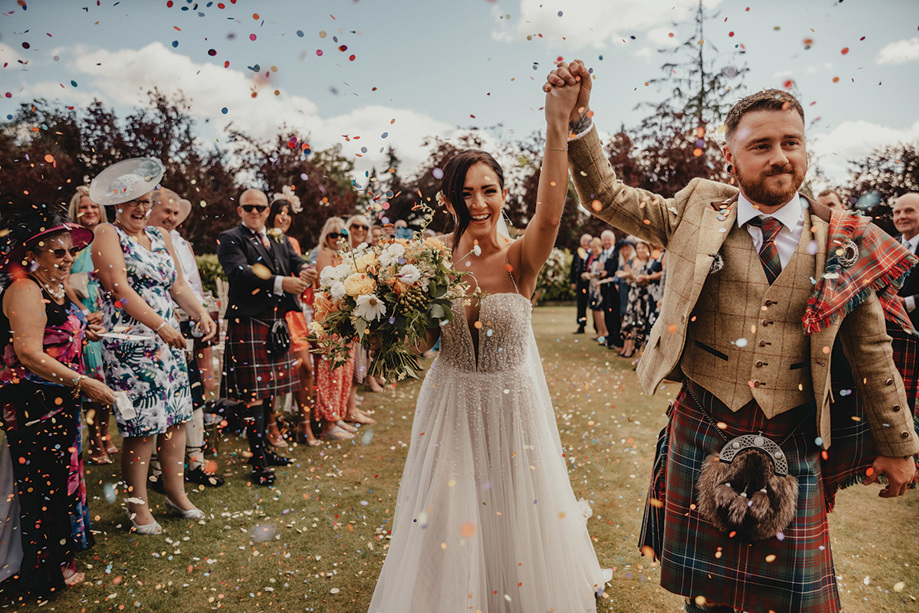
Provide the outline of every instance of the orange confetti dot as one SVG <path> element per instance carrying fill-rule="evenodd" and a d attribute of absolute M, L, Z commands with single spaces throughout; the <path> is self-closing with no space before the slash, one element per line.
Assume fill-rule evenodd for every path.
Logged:
<path fill-rule="evenodd" d="M 848 54 L 849 50 L 849 48 L 847 47 L 845 47 L 841 50 L 841 54 L 844 55 Z"/>
<path fill-rule="evenodd" d="M 481 321 L 477 321 L 473 324 L 476 329 L 480 329 L 484 326 L 483 325 Z"/>
<path fill-rule="evenodd" d="M 602 208 L 602 203 L 598 200 L 594 199 L 591 205 L 592 210 L 599 212 Z"/>
<path fill-rule="evenodd" d="M 254 20 L 258 20 L 259 19 L 259 15 L 258 13 L 254 13 L 252 16 L 252 17 Z"/>
<path fill-rule="evenodd" d="M 834 83 L 838 83 L 840 79 L 838 76 L 837 76 L 832 79 L 833 84 Z"/>
<path fill-rule="evenodd" d="M 776 555 L 774 554 L 770 554 L 765 557 L 765 561 L 768 563 L 769 563 L 773 562 L 776 558 Z"/>
<path fill-rule="evenodd" d="M 48 163 L 49 163 L 53 164 L 55 160 L 54 156 L 50 154 L 46 154 L 43 159 Z"/>
<path fill-rule="evenodd" d="M 668 325 L 668 332 L 671 333 L 676 333 L 678 330 L 678 326 L 675 324 L 672 324 Z"/>
<path fill-rule="evenodd" d="M 866 476 L 871 476 L 874 474 L 874 470 L 873 467 L 868 467 L 866 471 Z"/>
<path fill-rule="evenodd" d="M 512 272 L 513 270 L 513 266 L 509 264 L 506 264 L 505 267 L 508 272 Z"/>
<path fill-rule="evenodd" d="M 703 150 L 700 148 L 696 148 L 693 150 L 693 154 L 695 157 L 699 157 L 703 155 Z"/>
<path fill-rule="evenodd" d="M 474 536 L 476 532 L 476 528 L 474 524 L 470 522 L 466 522 L 461 525 L 460 529 L 460 533 L 463 538 L 470 538 Z"/>

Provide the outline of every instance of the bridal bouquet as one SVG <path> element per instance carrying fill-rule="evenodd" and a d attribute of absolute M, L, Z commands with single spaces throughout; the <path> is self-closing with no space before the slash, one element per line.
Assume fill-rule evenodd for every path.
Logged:
<path fill-rule="evenodd" d="M 310 325 L 310 340 L 317 344 L 316 352 L 324 354 L 332 360 L 334 369 L 348 361 L 351 344 L 356 341 L 375 352 L 369 373 L 387 380 L 418 376 L 420 370 L 416 358 L 416 349 L 426 339 L 426 331 L 452 319 L 452 300 L 465 294 L 464 274 L 453 269 L 450 250 L 437 238 L 384 240 L 374 247 L 363 244 L 352 250 L 346 241 L 339 253 L 342 263 L 324 268 L 320 276 L 320 289 L 315 293 L 314 320 Z"/>

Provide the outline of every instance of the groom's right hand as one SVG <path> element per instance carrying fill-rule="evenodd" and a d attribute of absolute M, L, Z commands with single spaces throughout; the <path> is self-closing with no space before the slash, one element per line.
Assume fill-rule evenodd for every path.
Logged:
<path fill-rule="evenodd" d="M 580 92 L 576 103 L 569 117 L 569 124 L 577 124 L 583 117 L 589 113 L 589 102 L 592 85 L 592 79 L 589 71 L 581 60 L 575 60 L 569 64 L 561 62 L 550 72 L 542 90 L 547 93 L 554 87 L 559 87 L 565 85 L 575 85 L 580 83 Z"/>

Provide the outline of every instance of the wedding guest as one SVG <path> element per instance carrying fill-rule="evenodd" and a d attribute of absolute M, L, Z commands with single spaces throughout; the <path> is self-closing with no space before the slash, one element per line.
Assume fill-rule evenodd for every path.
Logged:
<path fill-rule="evenodd" d="M 184 476 L 185 481 L 209 487 L 218 487 L 224 485 L 224 479 L 206 466 L 204 452 L 204 417 L 205 393 L 199 361 L 211 358 L 203 352 L 211 350 L 193 334 L 190 320 L 186 319 L 180 323 L 180 329 L 187 342 L 192 344 L 192 350 L 187 356 L 187 365 L 193 409 L 192 418 L 185 424 L 185 454 L 187 465 Z M 153 192 L 153 204 L 148 221 L 149 225 L 158 228 L 169 235 L 179 267 L 198 304 L 205 305 L 204 290 L 192 247 L 179 233 L 178 228 L 188 217 L 191 211 L 191 204 L 173 191 L 165 188 L 161 188 Z M 148 487 L 165 494 L 161 477 L 162 470 L 158 459 L 152 459 Z M 216 322 L 215 314 L 209 313 L 212 319 Z"/>
<path fill-rule="evenodd" d="M 593 319 L 593 326 L 597 334 L 593 339 L 602 344 L 606 344 L 608 333 L 605 322 L 605 300 L 604 289 L 600 282 L 605 276 L 604 264 L 602 260 L 602 240 L 595 237 L 588 242 L 589 251 L 585 265 L 586 269 L 582 274 L 582 278 L 588 285 L 589 306 Z"/>
<path fill-rule="evenodd" d="M 628 304 L 628 281 L 624 278 L 630 261 L 635 257 L 634 241 L 630 238 L 626 238 L 620 248 L 618 258 L 615 283 L 617 287 L 617 292 L 619 297 L 620 331 L 622 328 L 622 323 Z"/>
<path fill-rule="evenodd" d="M 246 433 L 252 455 L 248 461 L 252 468 L 253 482 L 266 487 L 274 483 L 275 476 L 270 467 L 289 465 L 290 460 L 271 451 L 267 443 L 266 425 L 273 398 L 299 389 L 299 379 L 294 363 L 294 355 L 290 348 L 285 318 L 288 311 L 300 310 L 297 298 L 316 278 L 316 274 L 293 249 L 289 241 L 269 238 L 265 225 L 269 212 L 268 197 L 258 189 L 247 189 L 240 196 L 237 211 L 241 221 L 240 225 L 219 235 L 217 255 L 229 282 L 228 304 L 226 312 L 227 328 L 221 396 L 245 402 L 248 410 Z"/>
<path fill-rule="evenodd" d="M 619 309 L 619 292 L 616 284 L 610 282 L 602 284 L 603 294 L 604 320 L 607 331 L 605 344 L 610 350 L 619 351 L 622 347 L 622 334 L 620 326 L 621 316 Z M 600 235 L 603 250 L 600 258 L 603 268 L 602 279 L 608 279 L 615 275 L 618 265 L 618 252 L 621 245 L 616 243 L 615 234 L 610 230 L 604 230 Z"/>
<path fill-rule="evenodd" d="M 384 230 L 382 226 L 377 225 L 373 225 L 370 232 L 371 238 L 370 245 L 375 247 L 379 244 L 382 239 L 384 235 Z"/>
<path fill-rule="evenodd" d="M 590 234 L 583 234 L 580 238 L 579 247 L 573 255 L 570 271 L 570 281 L 572 289 L 575 293 L 577 308 L 577 328 L 574 334 L 584 334 L 587 322 L 587 311 L 590 300 L 589 291 L 589 282 L 582 276 L 587 270 L 587 262 L 590 256 L 589 247 L 592 238 Z"/>
<path fill-rule="evenodd" d="M 817 198 L 817 201 L 831 209 L 844 210 L 846 208 L 838 192 L 832 189 L 828 189 L 821 191 Z"/>
<path fill-rule="evenodd" d="M 94 270 L 90 249 L 83 249 L 77 255 L 65 285 L 69 290 L 68 296 L 80 306 L 89 319 L 95 323 L 101 323 L 101 313 L 102 307 L 99 282 Z M 84 405 L 84 412 L 89 431 L 90 456 L 88 461 L 92 464 L 112 464 L 111 455 L 119 451 L 112 441 L 109 429 L 111 409 L 109 405 L 101 405 L 86 401 Z M 69 217 L 91 231 L 100 223 L 108 223 L 106 211 L 89 197 L 87 187 L 79 186 L 71 199 L 68 210 Z M 85 341 L 83 349 L 83 357 L 85 374 L 104 383 L 104 377 L 102 364 L 101 345 L 100 341 Z"/>
<path fill-rule="evenodd" d="M 128 496 L 126 513 L 135 531 L 143 535 L 159 534 L 163 530 L 152 514 L 148 505 L 147 481 L 151 457 L 155 448 L 163 469 L 166 508 L 185 519 L 200 520 L 205 516 L 187 497 L 184 488 L 185 423 L 192 418 L 193 409 L 185 355 L 186 342 L 179 330 L 174 303 L 196 320 L 207 340 L 215 334 L 216 326 L 185 280 L 168 234 L 148 224 L 154 188 L 163 176 L 163 164 L 156 158 L 134 158 L 117 163 L 101 172 L 90 185 L 90 194 L 97 203 L 115 206 L 115 223 L 98 225 L 91 249 L 93 262 L 103 290 L 104 326 L 115 334 L 103 338 L 103 361 L 107 383 L 122 396 L 115 406 L 116 421 L 123 440 L 122 473 Z"/>
<path fill-rule="evenodd" d="M 362 383 L 366 383 L 367 387 L 373 392 L 378 393 L 384 391 L 382 382 L 369 375 L 369 370 L 371 362 L 369 351 L 360 346 L 355 345 L 354 349 L 355 355 L 355 363 L 353 379 L 354 383 L 350 392 L 348 410 L 345 418 L 345 422 L 351 422 L 360 424 L 371 425 L 377 423 L 357 407 L 357 386 Z M 352 249 L 356 249 L 367 241 L 369 226 L 369 221 L 365 215 L 354 215 L 347 220 L 346 225 L 350 245 Z"/>
<path fill-rule="evenodd" d="M 316 412 L 322 423 L 322 439 L 347 440 L 353 438 L 352 428 L 343 420 L 347 413 L 354 368 L 354 358 L 353 353 L 346 364 L 333 369 L 331 360 L 324 353 L 317 356 L 315 372 L 317 388 L 316 405 Z M 317 275 L 321 275 L 323 269 L 327 266 L 335 266 L 341 264 L 338 251 L 345 224 L 344 220 L 338 217 L 332 217 L 326 221 L 321 231 L 318 245 L 319 253 L 316 266 Z M 315 307 L 318 313 L 323 305 L 317 296 Z"/>
<path fill-rule="evenodd" d="M 631 358 L 641 346 L 650 328 L 649 323 L 649 314 L 651 298 L 649 287 L 649 276 L 653 261 L 650 255 L 650 246 L 647 242 L 640 240 L 635 243 L 635 256 L 627 265 L 621 278 L 627 283 L 628 293 L 626 308 L 622 321 L 622 327 L 624 338 L 624 344 L 620 356 L 626 358 Z"/>
<path fill-rule="evenodd" d="M 300 384 L 298 389 L 293 392 L 299 413 L 299 418 L 294 436 L 297 443 L 313 447 L 321 444 L 312 431 L 311 409 L 314 403 L 314 393 L 315 383 L 312 365 L 313 360 L 308 340 L 309 331 L 306 318 L 302 309 L 288 311 L 285 316 L 291 337 L 291 344 Z M 277 232 L 289 241 L 292 249 L 298 256 L 302 256 L 301 248 L 298 240 L 289 234 L 293 214 L 301 212 L 300 200 L 289 187 L 285 186 L 282 194 L 275 194 L 266 223 L 267 227 Z M 283 441 L 276 423 L 273 430 L 269 419 L 268 434 L 270 444 L 277 446 L 274 441 Z M 312 304 L 313 290 L 311 285 L 299 296 L 302 303 Z M 273 411 L 268 415 L 274 419 Z"/>
<path fill-rule="evenodd" d="M 28 208 L 5 223 L 5 254 L 0 265 L 4 278 L 0 314 L 0 402 L 2 406 L 2 424 L 8 440 L 20 509 L 20 538 L 23 554 L 18 576 L 26 594 L 43 597 L 84 580 L 84 573 L 77 571 L 75 555 L 93 545 L 80 447 L 80 395 L 97 404 L 111 404 L 115 395 L 101 380 L 84 375 L 82 361 L 82 339 L 97 341 L 102 330 L 98 323 L 88 327 L 82 310 L 66 296 L 64 282 L 78 252 L 91 242 L 92 232 L 50 207 Z"/>
<path fill-rule="evenodd" d="M 909 405 L 913 407 L 919 419 L 919 339 L 897 327 L 889 325 L 887 332 L 892 337 L 894 356 L 902 375 L 906 390 Z M 895 202 L 893 208 L 893 223 L 899 234 L 897 240 L 912 254 L 919 255 L 919 192 L 910 192 L 899 197 Z M 906 275 L 897 297 L 906 312 L 913 327 L 919 331 L 919 267 L 915 267 Z"/>

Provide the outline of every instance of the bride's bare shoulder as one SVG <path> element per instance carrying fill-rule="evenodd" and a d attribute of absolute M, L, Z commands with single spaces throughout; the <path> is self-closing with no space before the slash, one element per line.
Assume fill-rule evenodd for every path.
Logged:
<path fill-rule="evenodd" d="M 434 238 L 444 243 L 448 248 L 453 249 L 453 240 L 454 236 L 451 232 L 450 234 L 440 234 L 435 236 Z"/>

